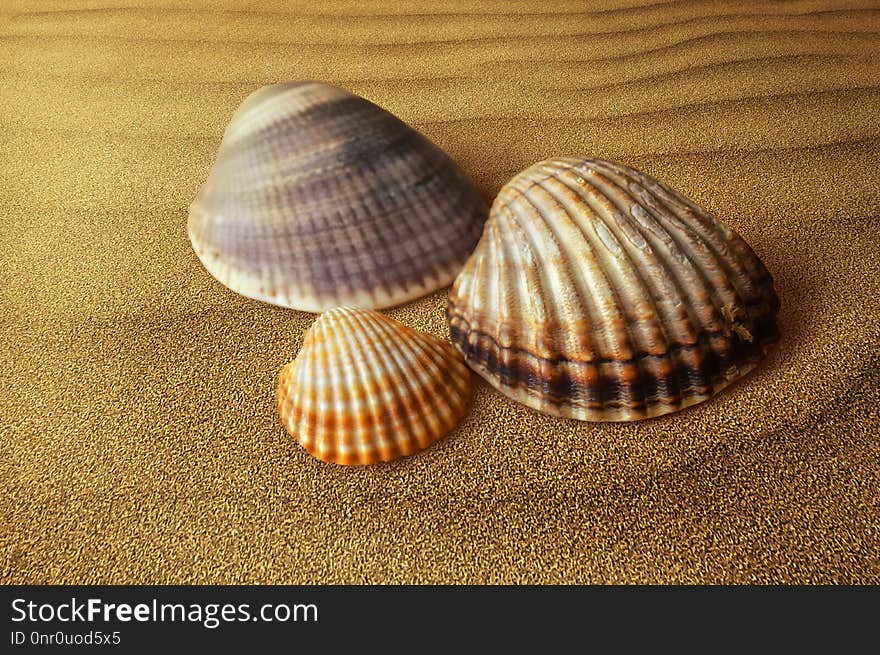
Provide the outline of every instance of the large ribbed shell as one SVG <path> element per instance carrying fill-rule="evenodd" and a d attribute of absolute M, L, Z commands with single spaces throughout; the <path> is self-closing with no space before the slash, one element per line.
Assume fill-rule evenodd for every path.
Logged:
<path fill-rule="evenodd" d="M 452 339 L 471 367 L 503 393 L 531 407 L 555 415 L 593 421 L 629 421 L 670 413 L 707 399 L 756 366 L 778 334 L 776 320 L 779 304 L 770 275 L 749 246 L 732 230 L 681 195 L 647 175 L 621 165 L 601 160 L 561 158 L 538 163 L 512 179 L 501 191 L 492 208 L 481 241 L 451 289 L 447 313 Z"/>
<path fill-rule="evenodd" d="M 324 461 L 350 465 L 370 464 L 409 455 L 429 446 L 454 428 L 466 412 L 471 392 L 470 372 L 452 345 L 431 335 L 414 330 L 378 312 L 351 308 L 337 308 L 320 315 L 305 336 L 303 345 L 296 359 L 281 370 L 277 392 L 278 411 L 286 430 L 314 456 Z"/>
<path fill-rule="evenodd" d="M 279 305 L 315 312 L 343 304 L 372 308 L 392 306 L 424 295 L 451 283 L 479 239 L 488 209 L 468 178 L 440 148 L 388 112 L 366 100 L 341 89 L 317 82 L 302 82 L 266 86 L 249 96 L 234 115 L 225 133 L 213 170 L 190 210 L 188 229 L 192 245 L 207 270 L 224 285 L 246 296 Z"/>

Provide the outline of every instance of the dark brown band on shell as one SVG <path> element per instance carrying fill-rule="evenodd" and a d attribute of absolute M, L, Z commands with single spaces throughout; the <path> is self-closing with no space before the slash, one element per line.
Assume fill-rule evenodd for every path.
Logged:
<path fill-rule="evenodd" d="M 690 397 L 710 397 L 753 368 L 763 358 L 766 347 L 776 341 L 779 335 L 775 319 L 763 319 L 755 324 L 755 339 L 749 342 L 735 335 L 728 342 L 725 333 L 702 333 L 695 344 L 679 344 L 671 346 L 668 353 L 661 355 L 641 353 L 626 361 L 610 359 L 587 361 L 539 358 L 528 351 L 500 346 L 492 336 L 471 330 L 463 317 L 452 314 L 454 309 L 450 304 L 447 309 L 451 340 L 475 371 L 486 371 L 503 386 L 534 396 L 543 405 L 557 407 L 560 415 L 568 415 L 567 407 L 585 408 L 596 411 L 621 410 L 632 414 L 631 420 L 657 415 L 648 411 L 652 406 L 663 405 L 666 413 L 683 408 L 683 401 Z M 670 358 L 674 365 L 662 370 L 663 359 Z M 713 342 L 730 344 L 724 348 L 713 346 Z"/>

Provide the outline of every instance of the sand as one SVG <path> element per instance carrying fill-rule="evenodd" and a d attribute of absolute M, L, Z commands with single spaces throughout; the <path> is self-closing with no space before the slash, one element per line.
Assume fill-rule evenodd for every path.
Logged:
<path fill-rule="evenodd" d="M 602 3 L 454 2 L 419 9 L 389 0 L 318 3 L 269 2 L 256 12 L 230 2 L 205 2 L 198 11 L 168 0 L 138 10 L 124 0 L 0 2 L 0 371 L 0 581 L 7 583 L 574 583 L 833 583 L 880 583 L 880 281 L 877 260 L 880 243 L 880 4 L 865 2 L 693 2 L 648 4 L 635 0 Z M 264 83 L 303 78 L 331 80 L 389 108 L 448 150 L 490 199 L 512 174 L 549 155 L 584 154 L 619 160 L 658 176 L 718 215 L 749 241 L 777 279 L 783 337 L 759 370 L 715 399 L 679 414 L 636 424 L 587 424 L 540 415 L 477 383 L 472 410 L 458 430 L 419 456 L 371 468 L 349 469 L 316 462 L 283 431 L 272 404 L 277 371 L 295 355 L 313 315 L 272 307 L 236 295 L 209 277 L 188 245 L 187 208 L 208 172 L 226 123 L 240 100 Z M 388 313 L 408 324 L 445 337 L 445 290 Z"/>

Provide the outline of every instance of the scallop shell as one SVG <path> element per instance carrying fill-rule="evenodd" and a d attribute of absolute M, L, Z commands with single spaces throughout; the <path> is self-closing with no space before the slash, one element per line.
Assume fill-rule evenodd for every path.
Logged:
<path fill-rule="evenodd" d="M 479 239 L 488 208 L 466 175 L 441 149 L 393 115 L 365 99 L 338 88 L 318 82 L 299 82 L 267 86 L 250 95 L 235 113 L 225 133 L 211 174 L 191 207 L 188 228 L 192 245 L 206 269 L 224 285 L 246 296 L 278 305 L 315 312 L 343 304 L 373 309 L 401 304 L 450 284 Z"/>
<path fill-rule="evenodd" d="M 661 182 L 625 166 L 597 159 L 557 158 L 535 164 L 507 183 L 494 203 L 480 243 L 452 286 L 447 311 L 452 340 L 474 370 L 507 396 L 546 413 L 588 421 L 630 421 L 670 413 L 708 399 L 755 367 L 778 336 L 776 317 L 779 305 L 770 274 L 749 246 L 728 227 Z"/>
<path fill-rule="evenodd" d="M 378 312 L 347 307 L 333 309 L 321 315 L 305 335 L 298 357 L 281 370 L 277 392 L 278 411 L 285 429 L 311 454 L 324 461 L 348 465 L 362 465 L 385 461 L 412 454 L 430 445 L 452 430 L 466 413 L 471 393 L 470 372 L 452 345 L 431 335 L 414 330 Z"/>

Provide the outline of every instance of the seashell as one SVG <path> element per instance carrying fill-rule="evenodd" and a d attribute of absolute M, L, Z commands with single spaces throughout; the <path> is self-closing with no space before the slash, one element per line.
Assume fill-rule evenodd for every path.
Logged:
<path fill-rule="evenodd" d="M 211 174 L 190 209 L 188 228 L 192 245 L 206 269 L 224 285 L 248 297 L 291 308 L 316 312 L 343 304 L 374 308 L 397 305 L 449 285 L 478 241 L 488 209 L 464 172 L 438 147 L 390 113 L 359 96 L 320 82 L 298 82 L 266 86 L 247 97 L 228 124 Z"/>
<path fill-rule="evenodd" d="M 708 399 L 755 367 L 778 336 L 777 316 L 779 305 L 770 274 L 749 246 L 727 226 L 660 181 L 625 166 L 596 159 L 557 158 L 534 164 L 503 187 L 492 207 L 481 241 L 451 288 L 447 310 L 452 342 L 464 354 L 469 366 L 507 396 L 545 413 L 588 421 L 630 421 L 670 413 Z"/>
<path fill-rule="evenodd" d="M 330 310 L 320 315 L 306 334 L 303 345 L 295 360 L 284 367 L 279 376 L 277 403 L 280 418 L 287 431 L 312 455 L 324 461 L 350 465 L 365 465 L 413 454 L 438 440 L 454 428 L 466 413 L 471 393 L 470 372 L 452 345 L 431 335 L 414 330 L 376 311 L 346 307 Z"/>

